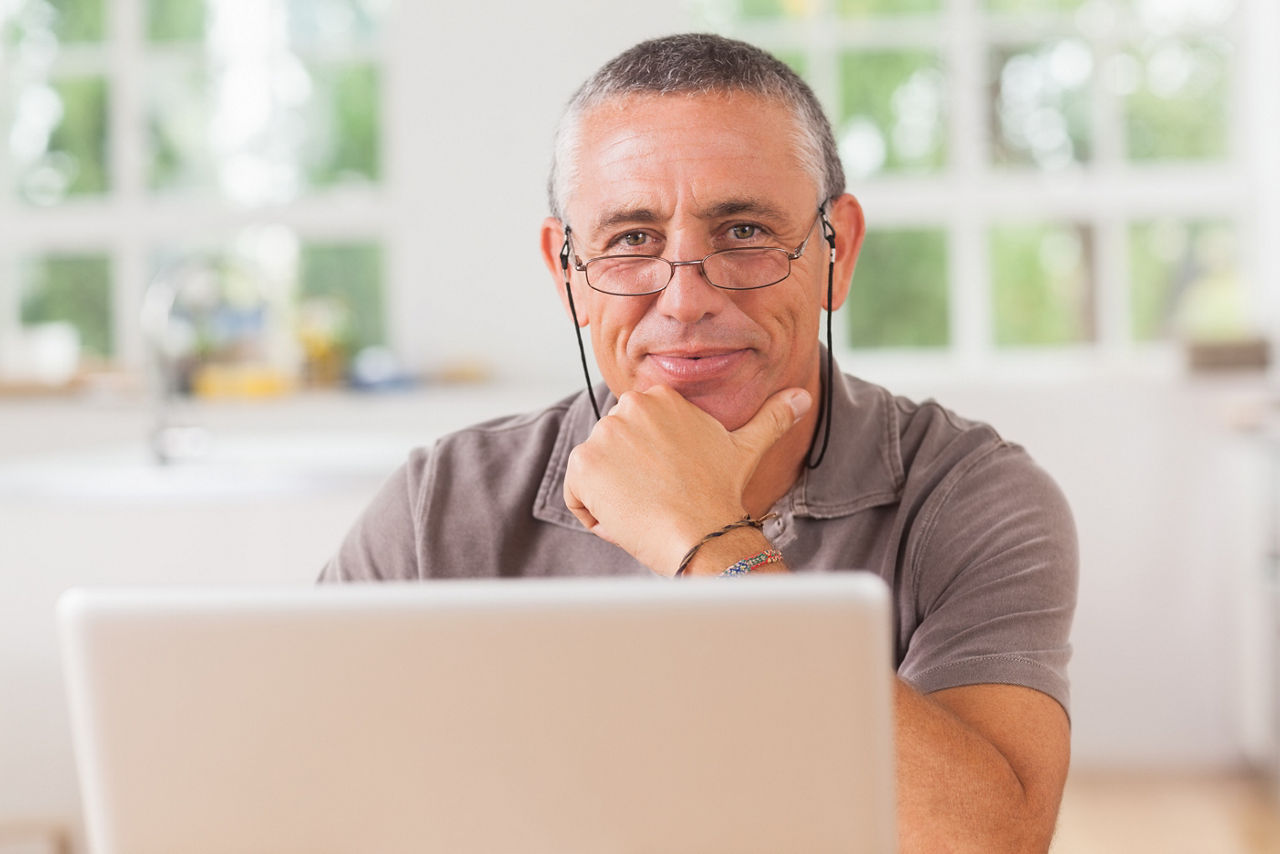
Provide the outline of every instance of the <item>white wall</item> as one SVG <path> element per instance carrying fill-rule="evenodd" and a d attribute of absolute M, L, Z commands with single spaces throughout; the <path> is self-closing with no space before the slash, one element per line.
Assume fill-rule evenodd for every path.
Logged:
<path fill-rule="evenodd" d="M 394 291 L 393 340 L 410 364 L 435 369 L 457 360 L 480 359 L 515 379 L 561 377 L 576 383 L 576 344 L 538 250 L 538 228 L 548 212 L 545 191 L 554 123 L 576 87 L 599 65 L 634 42 L 688 28 L 680 0 L 657 0 L 627 7 L 573 0 L 512 4 L 491 1 L 472 4 L 400 3 L 393 32 L 387 98 L 390 122 L 387 180 L 399 218 L 392 281 L 415 283 Z"/>

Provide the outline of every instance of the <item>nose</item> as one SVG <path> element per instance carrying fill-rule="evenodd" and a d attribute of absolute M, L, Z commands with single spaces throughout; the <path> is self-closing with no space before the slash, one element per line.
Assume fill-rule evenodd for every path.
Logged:
<path fill-rule="evenodd" d="M 673 277 L 664 291 L 659 295 L 658 308 L 666 315 L 684 324 L 692 324 L 716 313 L 722 308 L 727 296 L 726 292 L 712 285 L 706 278 L 700 261 L 681 261 L 673 265 Z"/>

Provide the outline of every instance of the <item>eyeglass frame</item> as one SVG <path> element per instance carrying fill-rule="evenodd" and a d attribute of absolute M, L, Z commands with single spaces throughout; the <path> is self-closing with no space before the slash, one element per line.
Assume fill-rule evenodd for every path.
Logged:
<path fill-rule="evenodd" d="M 714 287 L 728 291 L 745 291 L 758 290 L 779 284 L 789 278 L 792 272 L 791 264 L 802 257 L 813 235 L 815 225 L 822 222 L 824 238 L 832 231 L 825 214 L 825 206 L 820 206 L 817 215 L 807 231 L 805 239 L 793 250 L 774 246 L 752 247 L 734 247 L 712 251 L 701 259 L 695 260 L 673 261 L 659 255 L 637 255 L 616 254 L 595 256 L 584 261 L 574 252 L 570 258 L 572 231 L 569 225 L 564 226 L 565 241 L 561 260 L 564 267 L 572 266 L 575 271 L 583 273 L 588 287 L 597 292 L 611 296 L 632 297 L 650 296 L 664 292 L 674 278 L 678 266 L 696 266 L 700 268 L 703 278 Z M 782 252 L 788 263 L 786 275 L 766 284 L 740 287 L 715 283 L 707 274 L 705 263 L 713 257 L 730 253 L 762 250 Z M 648 261 L 661 261 L 668 265 L 669 274 L 667 282 L 657 289 L 634 293 L 624 293 L 602 289 L 591 283 L 587 268 L 594 262 L 610 259 L 642 259 Z M 832 261 L 834 261 L 834 246 L 832 248 Z"/>

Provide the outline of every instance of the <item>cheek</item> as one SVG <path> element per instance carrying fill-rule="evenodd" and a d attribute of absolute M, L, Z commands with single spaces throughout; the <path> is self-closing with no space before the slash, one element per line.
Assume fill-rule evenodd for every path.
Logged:
<path fill-rule="evenodd" d="M 592 292 L 589 327 L 593 348 L 598 359 L 607 359 L 614 362 L 625 358 L 627 343 L 645 312 L 644 299 L 609 297 Z"/>
<path fill-rule="evenodd" d="M 780 350 L 793 351 L 810 347 L 811 339 L 815 340 L 819 328 L 820 304 L 807 294 L 798 294 L 783 302 L 762 302 L 759 310 L 752 312 L 756 322 L 769 335 L 774 347 Z"/>

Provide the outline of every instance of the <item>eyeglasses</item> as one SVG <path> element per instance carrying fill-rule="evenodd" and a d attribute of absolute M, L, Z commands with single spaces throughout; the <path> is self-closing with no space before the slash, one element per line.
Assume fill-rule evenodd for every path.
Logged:
<path fill-rule="evenodd" d="M 821 210 L 802 243 L 792 251 L 776 247 L 733 248 L 715 251 L 699 260 L 671 261 L 658 256 L 636 255 L 603 255 L 583 261 L 575 255 L 573 259 L 574 269 L 585 274 L 588 285 L 598 292 L 621 296 L 643 296 L 655 294 L 665 289 L 673 278 L 678 266 L 699 266 L 708 283 L 725 290 L 750 290 L 768 287 L 784 280 L 791 274 L 791 262 L 802 256 L 813 233 L 813 227 L 822 217 Z M 566 226 L 566 241 L 572 233 Z"/>

